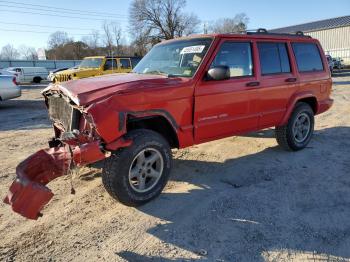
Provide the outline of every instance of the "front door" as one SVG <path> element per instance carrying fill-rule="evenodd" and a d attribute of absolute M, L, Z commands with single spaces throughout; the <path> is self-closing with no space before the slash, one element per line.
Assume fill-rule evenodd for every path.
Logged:
<path fill-rule="evenodd" d="M 257 90 L 259 86 L 254 69 L 253 46 L 251 42 L 243 41 L 222 40 L 215 56 L 210 63 L 210 68 L 217 66 L 224 65 L 230 67 L 230 79 L 217 81 L 202 79 L 196 87 L 195 94 L 195 112 L 194 116 L 195 132 L 195 143 L 200 143 L 214 139 L 225 137 L 257 129 L 258 121 L 259 116 L 256 111 Z"/>
<path fill-rule="evenodd" d="M 114 73 L 118 71 L 118 68 L 117 59 L 113 58 L 114 59 L 110 58 L 107 58 L 103 68 L 103 73 L 101 74 L 110 74 Z"/>

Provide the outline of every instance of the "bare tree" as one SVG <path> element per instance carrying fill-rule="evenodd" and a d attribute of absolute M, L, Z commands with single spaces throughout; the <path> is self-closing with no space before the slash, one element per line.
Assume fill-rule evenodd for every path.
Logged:
<path fill-rule="evenodd" d="M 110 55 L 116 54 L 120 56 L 121 48 L 122 30 L 119 24 L 114 22 L 109 22 L 105 21 L 103 25 L 104 35 L 104 43 L 107 48 Z"/>
<path fill-rule="evenodd" d="M 104 43 L 107 49 L 108 49 L 109 55 L 113 55 L 113 50 L 114 40 L 110 25 L 109 24 L 106 20 L 103 25 L 104 35 Z"/>
<path fill-rule="evenodd" d="M 67 36 L 69 35 L 66 32 L 62 31 L 56 31 L 49 36 L 48 43 L 49 48 L 56 48 L 61 45 L 63 45 L 73 40 Z"/>
<path fill-rule="evenodd" d="M 209 32 L 210 31 L 214 33 L 237 33 L 245 31 L 247 29 L 247 25 L 249 21 L 249 18 L 243 13 L 239 13 L 241 14 L 237 14 L 234 18 L 225 18 L 217 20 L 210 28 Z"/>
<path fill-rule="evenodd" d="M 90 35 L 83 37 L 82 40 L 85 43 L 92 49 L 96 49 L 99 45 L 100 38 L 100 34 L 98 30 L 93 30 Z"/>
<path fill-rule="evenodd" d="M 120 55 L 121 51 L 121 46 L 122 30 L 118 23 L 112 23 L 111 25 L 113 37 L 114 37 L 114 41 L 116 48 L 116 54 Z"/>
<path fill-rule="evenodd" d="M 193 33 L 196 29 L 199 23 L 199 19 L 193 14 L 184 13 L 182 10 L 186 4 L 186 0 L 133 0 L 129 12 L 130 28 L 135 38 L 145 37 L 154 41 L 159 41 L 163 39 L 170 39 Z"/>
<path fill-rule="evenodd" d="M 6 44 L 8 45 L 3 46 L 1 50 L 1 54 L 0 55 L 2 59 L 6 59 L 11 60 L 20 58 L 19 57 L 19 53 L 15 47 L 14 49 L 14 46 L 10 44 Z"/>
<path fill-rule="evenodd" d="M 26 46 L 27 45 L 21 45 L 18 50 L 21 57 L 27 60 L 37 60 L 38 58 L 37 52 L 36 52 L 35 48 Z"/>

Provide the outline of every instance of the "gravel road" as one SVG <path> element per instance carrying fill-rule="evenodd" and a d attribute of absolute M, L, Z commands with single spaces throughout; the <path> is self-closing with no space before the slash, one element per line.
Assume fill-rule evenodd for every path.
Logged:
<path fill-rule="evenodd" d="M 85 168 L 75 171 L 72 176 L 61 177 L 49 184 L 56 196 L 43 211 L 44 216 L 36 221 L 27 220 L 13 213 L 7 205 L 0 203 L 0 261 L 294 261 L 350 261 L 350 71 L 345 71 L 334 78 L 333 95 L 335 103 L 331 110 L 317 117 L 314 137 L 307 148 L 299 152 L 285 152 L 276 145 L 273 128 L 246 135 L 219 140 L 174 152 L 174 167 L 170 181 L 161 196 L 150 203 L 139 208 L 132 208 L 121 205 L 110 197 L 102 186 L 100 169 Z M 53 135 L 40 91 L 45 86 L 25 86 L 21 98 L 0 103 L 0 196 L 4 197 L 13 178 L 16 164 L 39 149 L 46 146 L 46 141 Z M 76 191 L 75 195 L 70 194 L 71 179 Z"/>

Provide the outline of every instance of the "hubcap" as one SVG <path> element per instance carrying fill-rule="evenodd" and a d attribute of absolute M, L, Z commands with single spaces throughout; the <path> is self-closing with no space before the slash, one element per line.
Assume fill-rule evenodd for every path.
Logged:
<path fill-rule="evenodd" d="M 133 160 L 129 170 L 129 182 L 131 187 L 136 191 L 141 193 L 146 192 L 152 189 L 156 185 L 160 178 L 162 174 L 164 166 L 164 162 L 161 153 L 157 150 L 153 148 L 146 148 L 137 154 Z"/>
<path fill-rule="evenodd" d="M 304 142 L 307 138 L 310 132 L 311 126 L 311 121 L 309 115 L 303 112 L 297 116 L 297 117 L 293 125 L 293 135 L 295 140 L 299 143 L 300 143 Z"/>

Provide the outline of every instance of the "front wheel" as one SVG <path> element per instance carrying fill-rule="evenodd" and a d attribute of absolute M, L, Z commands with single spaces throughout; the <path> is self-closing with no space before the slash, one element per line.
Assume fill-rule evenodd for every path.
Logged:
<path fill-rule="evenodd" d="M 127 139 L 131 139 L 133 142 L 131 146 L 120 150 L 114 153 L 110 158 L 106 159 L 102 175 L 102 179 L 104 186 L 109 194 L 114 198 L 118 200 L 122 203 L 129 206 L 139 206 L 151 200 L 159 195 L 165 186 L 168 180 L 172 165 L 172 156 L 169 144 L 161 135 L 151 130 L 140 129 L 130 131 L 126 136 Z"/>
<path fill-rule="evenodd" d="M 277 143 L 282 147 L 287 150 L 293 151 L 297 151 L 305 148 L 310 141 L 314 130 L 314 113 L 312 109 L 309 104 L 302 102 L 297 103 L 287 124 L 283 126 L 276 127 L 275 132 Z"/>

